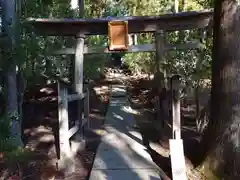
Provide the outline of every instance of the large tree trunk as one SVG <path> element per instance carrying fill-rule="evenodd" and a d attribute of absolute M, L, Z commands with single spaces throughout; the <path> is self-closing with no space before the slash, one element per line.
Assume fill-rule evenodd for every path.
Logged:
<path fill-rule="evenodd" d="M 17 46 L 16 42 L 19 40 L 17 36 L 19 36 L 17 29 L 17 25 L 19 21 L 17 20 L 19 11 L 20 0 L 6 0 L 8 1 L 4 1 L 3 6 L 4 10 L 3 25 L 4 32 L 7 34 L 12 45 L 10 49 L 11 53 L 12 53 L 10 58 L 11 62 L 7 71 L 7 88 L 8 98 L 7 102 L 8 108 L 8 114 L 10 115 L 11 121 L 11 135 L 13 142 L 15 146 L 22 146 L 23 144 L 21 138 L 21 123 L 18 111 L 17 83 L 17 79 L 16 77 L 17 73 L 16 70 Z M 5 57 L 6 61 L 9 57 Z"/>
<path fill-rule="evenodd" d="M 216 176 L 220 179 L 233 180 L 240 180 L 240 128 L 240 75 L 239 71 L 240 67 L 240 34 L 239 30 L 240 24 L 238 1 L 236 0 L 220 0 L 215 2 L 214 25 L 214 37 L 212 71 L 211 114 L 211 119 L 207 130 L 203 139 L 204 147 L 208 147 L 207 155 L 208 155 L 204 163 L 204 168 L 208 173 L 205 175 L 212 176 Z M 208 179 L 213 179 L 213 177 L 208 177 Z"/>

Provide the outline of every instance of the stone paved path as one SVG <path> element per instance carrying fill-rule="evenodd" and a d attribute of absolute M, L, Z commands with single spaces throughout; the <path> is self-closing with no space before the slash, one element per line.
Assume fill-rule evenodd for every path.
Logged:
<path fill-rule="evenodd" d="M 131 109 L 126 95 L 125 86 L 112 86 L 112 91 L 109 108 L 106 117 L 105 126 L 104 124 L 105 131 L 102 137 L 102 141 L 98 149 L 90 176 L 89 180 L 161 180 L 159 173 L 159 169 L 156 164 L 152 161 L 151 157 L 147 151 L 147 150 L 142 144 L 142 138 L 140 134 L 134 129 L 135 125 L 135 121 L 133 115 L 134 112 Z"/>

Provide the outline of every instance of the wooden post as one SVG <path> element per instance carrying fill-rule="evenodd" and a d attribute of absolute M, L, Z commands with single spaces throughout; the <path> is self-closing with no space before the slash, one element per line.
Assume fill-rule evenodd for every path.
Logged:
<path fill-rule="evenodd" d="M 86 97 L 84 99 L 84 118 L 86 119 L 88 128 L 90 128 L 90 125 L 89 122 L 90 124 L 89 119 L 89 109 L 90 111 L 89 107 L 90 109 L 89 105 L 89 101 L 90 95 L 88 87 L 86 90 L 87 92 L 86 93 Z"/>
<path fill-rule="evenodd" d="M 83 92 L 83 61 L 84 57 L 83 53 L 84 47 L 84 36 L 81 35 L 76 37 L 76 45 L 75 62 L 75 89 L 78 94 L 82 94 Z"/>
<path fill-rule="evenodd" d="M 71 0 L 71 7 L 74 11 L 75 12 L 74 16 L 77 17 L 83 18 L 84 16 L 84 0 Z M 72 56 L 70 58 L 72 62 L 71 65 L 73 67 L 77 67 L 75 66 L 74 55 L 70 55 Z M 73 82 L 75 82 L 75 77 L 77 76 L 73 75 L 71 77 L 71 82 L 74 84 Z M 76 73 L 72 72 L 72 70 L 75 71 L 75 68 L 71 68 L 71 73 L 75 74 Z"/>
<path fill-rule="evenodd" d="M 180 76 L 176 75 L 171 78 L 171 82 L 172 100 L 172 129 L 173 139 L 181 139 L 181 122 L 180 105 L 180 93 L 179 95 L 180 85 L 179 77 Z"/>
<path fill-rule="evenodd" d="M 157 67 L 156 71 L 157 71 L 154 78 L 155 83 L 154 84 L 158 91 L 157 102 L 158 100 L 157 107 L 158 120 L 159 119 L 163 122 L 161 123 L 162 129 L 164 126 L 165 116 L 165 112 L 163 103 L 161 95 L 162 95 L 162 91 L 165 86 L 164 79 L 165 81 L 165 76 L 164 71 L 162 67 L 162 64 L 164 60 L 165 48 L 165 42 L 164 31 L 162 30 L 158 30 L 156 33 L 156 69 Z"/>
<path fill-rule="evenodd" d="M 186 171 L 185 160 L 183 144 L 183 140 L 181 138 L 181 130 L 180 111 L 180 92 L 179 94 L 180 86 L 179 75 L 174 75 L 171 79 L 172 102 L 172 121 L 173 139 L 170 139 L 169 144 L 170 144 L 170 148 L 172 176 L 173 180 L 187 180 Z"/>
<path fill-rule="evenodd" d="M 155 80 L 159 82 L 154 82 L 156 83 L 155 85 L 157 88 L 159 92 L 163 87 L 162 85 L 164 84 L 162 82 L 163 78 L 162 68 L 161 64 L 164 58 L 164 31 L 162 30 L 158 30 L 155 35 L 156 47 L 156 73 L 154 79 L 157 79 Z"/>
<path fill-rule="evenodd" d="M 195 116 L 196 122 L 196 128 L 198 132 L 202 132 L 203 128 L 202 130 L 201 122 L 203 120 L 199 117 L 200 115 L 200 103 L 199 98 L 200 84 L 200 80 L 201 80 L 198 76 L 200 70 L 203 63 L 202 63 L 204 60 L 206 51 L 205 53 L 205 50 L 203 45 L 202 48 L 199 48 L 198 51 L 199 56 L 196 63 L 195 73 L 195 77 L 196 85 L 194 91 L 195 100 L 196 108 L 196 112 Z M 200 29 L 199 28 L 200 43 L 203 44 L 206 37 L 206 29 L 202 29 L 204 28 Z"/>
<path fill-rule="evenodd" d="M 161 74 L 163 70 L 161 64 L 164 60 L 165 46 L 165 42 L 164 31 L 162 30 L 158 30 L 155 35 L 156 45 L 156 62 L 157 72 L 161 71 L 160 72 Z"/>
<path fill-rule="evenodd" d="M 83 93 L 83 69 L 84 53 L 83 55 L 84 47 L 84 35 L 80 34 L 76 36 L 76 46 L 75 61 L 74 66 L 75 64 L 74 83 L 74 89 L 77 94 L 80 95 Z M 81 100 L 79 100 L 78 103 L 78 114 L 79 128 L 83 127 L 82 126 L 82 112 L 83 106 L 81 102 L 83 101 Z"/>
<path fill-rule="evenodd" d="M 59 166 L 60 170 L 64 170 L 64 172 L 66 175 L 71 173 L 74 172 L 75 168 L 74 163 L 72 157 L 72 152 L 70 146 L 69 137 L 68 133 L 69 135 L 68 108 L 68 92 L 67 88 L 63 86 L 59 81 L 58 84 L 58 102 L 59 108 L 58 113 L 59 119 L 59 139 L 60 157 Z"/>
<path fill-rule="evenodd" d="M 84 0 L 79 0 L 79 14 L 80 18 L 83 18 L 84 16 L 84 12 L 85 14 L 84 9 Z"/>
<path fill-rule="evenodd" d="M 184 44 L 179 44 L 175 45 L 173 44 L 164 44 L 164 51 L 181 51 L 188 50 L 197 49 L 201 47 L 201 44 L 198 42 L 191 41 L 193 42 L 188 42 Z M 137 45 L 132 45 L 128 46 L 128 49 L 124 52 L 128 53 L 147 52 L 156 52 L 156 45 L 154 44 L 141 44 Z M 117 51 L 109 50 L 109 47 L 107 46 L 94 47 L 89 47 L 85 46 L 84 49 L 84 54 L 93 54 L 112 53 L 119 53 L 119 51 Z M 61 49 L 51 52 L 53 51 L 49 52 L 49 55 L 74 55 L 75 53 L 75 48 L 63 48 L 65 49 Z"/>

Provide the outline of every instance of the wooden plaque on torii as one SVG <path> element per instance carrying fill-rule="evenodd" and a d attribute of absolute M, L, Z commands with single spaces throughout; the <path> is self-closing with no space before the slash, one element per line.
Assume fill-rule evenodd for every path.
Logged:
<path fill-rule="evenodd" d="M 108 30 L 109 46 L 109 50 L 112 51 L 124 51 L 128 50 L 128 22 L 126 21 L 112 21 L 108 22 Z"/>

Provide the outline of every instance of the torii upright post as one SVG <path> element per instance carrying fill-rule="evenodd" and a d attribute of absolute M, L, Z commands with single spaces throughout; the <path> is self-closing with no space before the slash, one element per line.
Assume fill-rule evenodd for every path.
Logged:
<path fill-rule="evenodd" d="M 74 89 L 76 93 L 80 95 L 81 94 L 83 93 L 83 69 L 84 53 L 83 55 L 84 49 L 84 45 L 85 37 L 83 33 L 79 32 L 76 36 L 76 43 L 75 56 L 73 64 L 74 68 L 74 76 L 73 80 L 74 84 Z M 80 132 L 82 129 L 82 115 L 83 103 L 80 103 L 83 101 L 78 101 L 77 110 L 78 121 Z M 81 19 L 84 15 L 84 0 L 75 0 L 76 1 L 75 4 L 78 5 L 78 8 L 76 8 Z M 81 136 L 81 140 L 83 140 L 82 138 Z M 82 132 L 81 133 L 82 135 Z"/>
<path fill-rule="evenodd" d="M 164 127 L 165 122 L 168 116 L 167 113 L 168 110 L 165 108 L 167 107 L 166 103 L 167 102 L 162 100 L 162 96 L 164 96 L 163 90 L 166 88 L 166 78 L 165 80 L 166 74 L 162 65 L 163 65 L 165 58 L 165 53 L 168 49 L 167 48 L 166 49 L 167 45 L 165 37 L 165 32 L 162 30 L 157 30 L 156 33 L 155 37 L 156 43 L 156 66 L 157 68 L 156 79 L 157 82 L 155 82 L 158 89 L 158 94 L 160 97 L 160 99 L 158 95 L 158 102 L 157 108 L 158 118 L 159 119 L 162 121 L 161 124 L 161 129 L 165 128 Z"/>
<path fill-rule="evenodd" d="M 164 85 L 164 75 L 162 71 L 162 62 L 164 61 L 164 57 L 165 49 L 164 51 L 165 46 L 164 37 L 164 31 L 162 30 L 157 30 L 155 34 L 156 48 L 156 73 L 154 78 L 156 82 L 154 83 L 158 93 L 159 94 L 161 93 Z M 164 120 L 163 114 L 163 106 L 161 101 L 159 97 L 158 99 L 158 103 L 157 108 L 158 117 L 156 117 L 162 121 Z M 162 122 L 161 125 L 161 129 L 163 128 L 164 124 L 164 122 Z"/>
<path fill-rule="evenodd" d="M 75 67 L 74 72 L 74 89 L 77 94 L 80 95 L 83 93 L 83 69 L 84 53 L 83 55 L 84 49 L 84 39 L 85 41 L 84 35 L 80 32 L 76 37 L 76 47 L 74 69 Z M 81 131 L 82 121 L 82 111 L 83 105 L 79 100 L 78 105 L 78 116 L 79 120 L 78 121 L 80 129 Z"/>
<path fill-rule="evenodd" d="M 161 82 L 159 82 L 161 87 L 159 88 L 163 88 L 164 84 L 164 74 L 162 66 L 163 60 L 164 62 L 165 46 L 165 38 L 164 31 L 162 30 L 157 30 L 156 33 L 155 37 L 156 41 L 156 58 L 157 72 L 160 73 L 161 77 Z"/>

